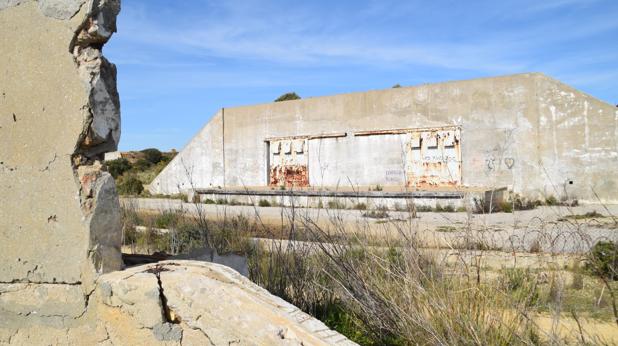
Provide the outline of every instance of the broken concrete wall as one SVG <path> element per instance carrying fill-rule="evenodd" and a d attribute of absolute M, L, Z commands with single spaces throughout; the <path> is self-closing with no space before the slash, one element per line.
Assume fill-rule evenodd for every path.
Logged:
<path fill-rule="evenodd" d="M 115 30 L 115 21 L 120 2 L 113 0 L 47 0 L 35 1 L 1 0 L 0 5 L 0 159 L 0 319 L 0 326 L 23 325 L 35 321 L 56 326 L 70 325 L 83 312 L 97 275 L 121 268 L 120 239 L 120 211 L 113 179 L 100 165 L 103 153 L 116 148 L 120 134 L 120 120 L 115 67 L 102 57 L 101 48 Z"/>

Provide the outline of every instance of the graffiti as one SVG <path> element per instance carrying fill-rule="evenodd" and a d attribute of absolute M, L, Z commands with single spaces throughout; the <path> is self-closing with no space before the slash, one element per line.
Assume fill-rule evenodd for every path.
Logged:
<path fill-rule="evenodd" d="M 487 165 L 487 170 L 491 171 L 496 170 L 501 168 L 501 164 L 505 164 L 504 165 L 508 170 L 512 169 L 515 164 L 515 159 L 511 157 L 507 157 L 502 159 L 496 159 L 496 158 L 492 156 L 485 158 L 486 167 Z"/>
<path fill-rule="evenodd" d="M 495 166 L 495 158 L 491 157 L 490 158 L 486 158 L 486 161 L 487 169 L 491 171 L 492 170 L 494 170 Z"/>
<path fill-rule="evenodd" d="M 401 170 L 394 169 L 396 170 L 387 170 L 385 171 L 385 175 L 386 181 L 393 182 L 399 182 L 403 181 L 404 172 Z"/>
<path fill-rule="evenodd" d="M 506 159 L 505 157 L 503 161 L 504 163 L 508 169 L 512 169 L 513 165 L 514 167 L 515 159 L 511 157 L 507 157 Z"/>

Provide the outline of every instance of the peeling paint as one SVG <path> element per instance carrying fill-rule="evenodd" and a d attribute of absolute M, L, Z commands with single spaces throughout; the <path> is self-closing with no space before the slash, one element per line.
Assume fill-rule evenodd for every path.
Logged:
<path fill-rule="evenodd" d="M 407 185 L 421 188 L 430 187 L 457 186 L 461 185 L 461 130 L 457 127 L 439 127 L 432 129 L 428 129 L 410 130 L 409 135 L 410 140 L 407 147 L 406 160 L 406 175 Z"/>

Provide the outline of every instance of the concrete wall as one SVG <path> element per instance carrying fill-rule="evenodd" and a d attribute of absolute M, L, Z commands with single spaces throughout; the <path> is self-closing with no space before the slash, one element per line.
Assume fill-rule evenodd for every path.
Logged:
<path fill-rule="evenodd" d="M 223 152 L 223 114 L 220 110 L 213 117 L 188 144 L 183 150 L 178 153 L 172 161 L 153 181 L 150 185 L 150 191 L 154 193 L 173 194 L 189 189 L 193 187 L 209 188 L 224 187 Z"/>
<path fill-rule="evenodd" d="M 565 181 L 567 175 L 589 176 L 571 191 L 576 199 L 592 200 L 589 182 L 610 188 L 600 192 L 604 201 L 616 200 L 615 178 L 606 172 L 609 166 L 616 167 L 616 117 L 615 108 L 574 90 L 542 74 L 522 74 L 509 76 L 443 83 L 315 98 L 225 109 L 223 145 L 225 149 L 225 187 L 265 186 L 268 172 L 265 139 L 275 137 L 345 133 L 345 137 L 309 139 L 309 182 L 311 186 L 402 186 L 404 182 L 406 136 L 401 134 L 378 135 L 358 137 L 353 134 L 357 131 L 434 127 L 456 125 L 461 127 L 462 174 L 463 186 L 488 188 L 508 186 L 515 191 L 535 198 L 545 195 L 562 196 L 561 191 L 554 191 L 548 181 Z M 154 188 L 154 192 L 167 193 L 178 192 L 172 186 L 179 176 L 165 172 L 156 181 L 161 187 L 166 180 L 168 189 Z M 552 108 L 559 113 L 562 120 L 556 141 L 547 131 Z M 585 155 L 602 157 L 607 163 L 582 167 L 580 153 L 593 152 Z M 218 156 L 218 147 L 212 150 L 202 144 L 192 142 L 186 147 L 202 146 L 206 156 Z M 588 132 L 588 145 L 578 139 L 572 140 L 573 135 Z M 587 128 L 581 119 L 584 111 L 588 112 Z M 549 162 L 560 169 L 547 170 Z M 191 156 L 196 163 L 205 159 Z M 562 147 L 556 155 L 554 147 Z M 170 165 L 178 166 L 177 160 Z M 210 180 L 216 177 L 200 178 Z"/>

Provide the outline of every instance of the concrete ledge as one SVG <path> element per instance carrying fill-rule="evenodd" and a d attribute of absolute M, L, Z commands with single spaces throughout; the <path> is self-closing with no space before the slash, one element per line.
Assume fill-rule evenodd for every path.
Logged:
<path fill-rule="evenodd" d="M 199 195 L 223 195 L 228 196 L 232 195 L 247 196 L 287 196 L 310 197 L 330 197 L 353 198 L 410 198 L 421 199 L 425 198 L 430 199 L 463 199 L 466 193 L 462 191 L 420 191 L 398 192 L 370 191 L 333 191 L 285 190 L 258 190 L 240 189 L 236 190 L 208 189 L 196 189 L 193 191 Z"/>

